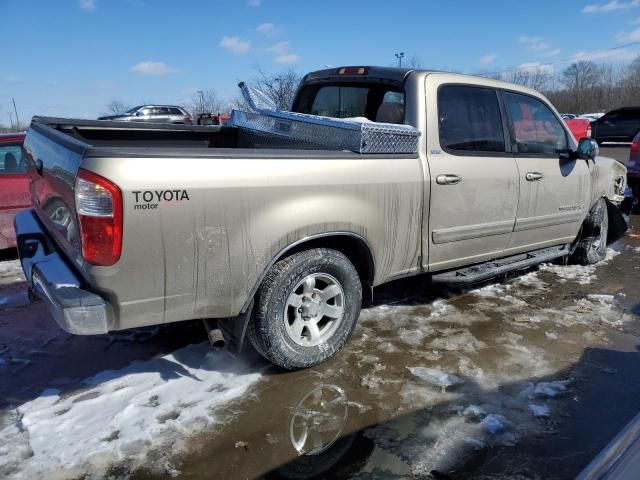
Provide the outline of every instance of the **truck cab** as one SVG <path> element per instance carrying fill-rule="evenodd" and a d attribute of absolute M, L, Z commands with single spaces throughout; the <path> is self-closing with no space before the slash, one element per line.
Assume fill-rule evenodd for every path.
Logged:
<path fill-rule="evenodd" d="M 419 152 L 424 178 L 424 206 L 421 267 L 425 271 L 438 271 L 574 241 L 598 193 L 597 182 L 623 183 L 624 166 L 610 159 L 582 160 L 575 155 L 578 145 L 561 116 L 544 96 L 531 89 L 488 79 L 448 73 L 396 68 L 366 67 L 346 67 L 310 73 L 303 80 L 291 110 L 296 112 L 337 117 L 365 118 L 370 121 L 409 124 L 421 130 Z M 615 192 L 609 187 L 612 202 L 621 202 L 623 193 L 620 186 Z M 599 179 L 599 169 L 612 172 L 613 178 Z"/>

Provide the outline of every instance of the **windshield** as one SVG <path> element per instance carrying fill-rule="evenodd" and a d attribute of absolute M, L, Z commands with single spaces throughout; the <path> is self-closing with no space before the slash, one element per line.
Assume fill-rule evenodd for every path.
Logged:
<path fill-rule="evenodd" d="M 131 108 L 124 113 L 127 114 L 132 114 L 134 113 L 141 108 L 143 107 L 141 106 L 136 106 L 132 108 Z"/>
<path fill-rule="evenodd" d="M 405 95 L 401 88 L 393 86 L 374 83 L 350 84 L 329 83 L 327 84 L 303 86 L 301 91 L 293 107 L 293 112 L 340 118 L 346 118 L 363 117 L 373 121 L 399 124 L 404 123 L 404 117 Z"/>

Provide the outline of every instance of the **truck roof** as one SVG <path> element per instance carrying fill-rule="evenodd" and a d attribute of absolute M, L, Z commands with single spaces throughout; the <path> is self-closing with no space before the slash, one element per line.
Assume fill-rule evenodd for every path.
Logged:
<path fill-rule="evenodd" d="M 358 65 L 360 66 L 341 66 L 314 71 L 309 73 L 303 78 L 302 83 L 312 83 L 315 81 L 334 81 L 342 80 L 355 81 L 359 79 L 373 78 L 387 80 L 392 82 L 403 83 L 411 73 L 426 75 L 437 75 L 450 76 L 450 81 L 464 83 L 479 84 L 526 93 L 533 96 L 542 97 L 540 93 L 534 90 L 524 86 L 484 77 L 473 75 L 449 72 L 430 69 L 422 69 L 391 67 Z M 366 73 L 350 73 L 350 71 L 362 68 L 366 69 Z M 338 73 L 344 69 L 347 73 Z"/>
<path fill-rule="evenodd" d="M 326 80 L 332 78 L 339 79 L 352 78 L 362 78 L 363 74 L 339 74 L 340 69 L 353 69 L 364 68 L 367 72 L 366 77 L 382 78 L 402 83 L 410 72 L 411 73 L 416 69 L 406 68 L 372 66 L 367 66 L 362 65 L 358 66 L 353 66 L 333 67 L 308 73 L 303 79 L 303 82 L 312 82 L 315 80 Z"/>

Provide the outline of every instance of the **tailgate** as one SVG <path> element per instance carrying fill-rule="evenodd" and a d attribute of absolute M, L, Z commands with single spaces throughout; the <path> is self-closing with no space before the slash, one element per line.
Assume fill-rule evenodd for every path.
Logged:
<path fill-rule="evenodd" d="M 24 143 L 25 153 L 30 163 L 36 167 L 29 171 L 31 200 L 32 206 L 57 246 L 65 252 L 68 258 L 78 265 L 82 265 L 82 258 L 74 195 L 75 181 L 77 173 L 88 145 L 43 124 L 32 122 Z"/>

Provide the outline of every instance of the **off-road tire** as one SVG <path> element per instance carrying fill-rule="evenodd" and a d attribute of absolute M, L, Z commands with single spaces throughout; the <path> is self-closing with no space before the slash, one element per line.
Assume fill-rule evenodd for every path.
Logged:
<path fill-rule="evenodd" d="M 324 248 L 317 248 L 296 253 L 277 262 L 266 275 L 256 295 L 254 311 L 246 332 L 255 349 L 275 365 L 291 370 L 311 367 L 327 360 L 336 354 L 349 339 L 355 327 L 360 311 L 362 296 L 362 285 L 356 269 L 345 255 L 335 250 Z M 289 296 L 298 284 L 310 274 L 329 274 L 338 281 L 344 292 L 343 314 L 336 331 L 321 344 L 314 346 L 301 346 L 292 340 L 285 328 L 283 315 Z"/>
<path fill-rule="evenodd" d="M 605 259 L 607 247 L 608 219 L 607 206 L 605 200 L 601 198 L 594 205 L 584 222 L 573 252 L 570 258 L 571 263 L 575 263 L 583 265 L 589 265 L 597 263 Z"/>

